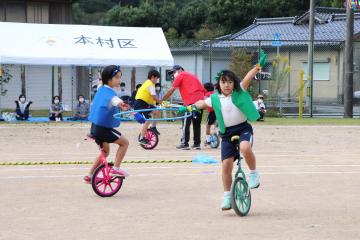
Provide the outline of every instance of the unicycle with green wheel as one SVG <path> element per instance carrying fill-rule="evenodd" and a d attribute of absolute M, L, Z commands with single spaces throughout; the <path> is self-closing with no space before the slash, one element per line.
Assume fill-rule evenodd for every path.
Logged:
<path fill-rule="evenodd" d="M 238 159 L 237 160 L 237 164 L 238 168 L 233 182 L 231 188 L 231 195 L 232 207 L 237 215 L 242 216 L 246 216 L 250 210 L 251 204 L 251 196 L 250 189 L 246 180 L 246 177 L 244 172 L 241 167 L 241 159 L 244 159 L 239 155 Z M 239 145 L 239 137 L 240 136 L 236 135 L 231 138 L 231 141 L 235 144 L 236 144 L 238 150 L 240 150 Z"/>

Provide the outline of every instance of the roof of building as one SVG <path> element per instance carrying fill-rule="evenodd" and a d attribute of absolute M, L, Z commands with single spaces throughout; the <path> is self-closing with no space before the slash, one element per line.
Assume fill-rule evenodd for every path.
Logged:
<path fill-rule="evenodd" d="M 251 46 L 258 45 L 259 40 L 263 41 L 261 45 L 269 45 L 269 47 L 274 40 L 275 33 L 279 35 L 282 45 L 307 45 L 309 38 L 309 17 L 310 13 L 307 12 L 300 16 L 273 18 L 256 18 L 253 23 L 253 24 L 238 32 L 227 37 L 228 40 L 224 41 L 219 41 L 212 46 L 216 47 L 237 46 Z M 331 8 L 316 8 L 315 13 L 315 45 L 340 45 L 345 41 L 346 33 L 346 16 L 345 9 Z M 360 32 L 360 13 L 356 12 L 354 15 L 354 35 L 357 36 Z"/>

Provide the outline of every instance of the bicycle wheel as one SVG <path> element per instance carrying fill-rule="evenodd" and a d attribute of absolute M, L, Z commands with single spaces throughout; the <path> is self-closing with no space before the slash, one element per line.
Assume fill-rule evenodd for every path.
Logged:
<path fill-rule="evenodd" d="M 105 167 L 105 164 L 100 165 L 95 171 L 94 173 L 91 181 L 94 192 L 98 195 L 102 197 L 110 197 L 117 193 L 120 189 L 122 186 L 123 181 L 123 177 L 114 176 L 110 176 L 109 173 L 113 165 L 113 163 L 108 163 L 108 168 Z"/>
<path fill-rule="evenodd" d="M 150 142 L 148 144 L 144 145 L 140 144 L 141 147 L 147 150 L 149 150 L 154 149 L 157 145 L 159 141 L 158 135 L 152 130 L 148 128 L 145 134 L 145 138 Z M 139 134 L 139 138 L 140 140 L 140 136 Z"/>
<path fill-rule="evenodd" d="M 219 136 L 215 133 L 211 135 L 211 137 L 210 144 L 211 148 L 218 148 L 219 144 L 220 144 L 220 140 Z"/>
<path fill-rule="evenodd" d="M 250 209 L 251 205 L 251 195 L 250 190 L 246 181 L 246 180 L 241 177 L 237 177 L 234 181 L 232 185 L 232 192 L 231 190 L 232 198 L 232 207 L 238 216 L 246 216 L 248 213 Z"/>

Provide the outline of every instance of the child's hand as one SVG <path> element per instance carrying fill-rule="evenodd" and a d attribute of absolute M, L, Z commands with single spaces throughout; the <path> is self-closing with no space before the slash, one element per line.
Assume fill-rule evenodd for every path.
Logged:
<path fill-rule="evenodd" d="M 126 111 L 130 109 L 130 106 L 129 105 L 125 103 L 121 103 L 120 106 L 121 110 Z"/>

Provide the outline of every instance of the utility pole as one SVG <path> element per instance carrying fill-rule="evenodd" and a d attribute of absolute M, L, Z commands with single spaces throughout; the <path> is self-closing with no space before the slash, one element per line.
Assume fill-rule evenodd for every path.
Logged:
<path fill-rule="evenodd" d="M 309 36 L 308 57 L 308 68 L 307 85 L 308 89 L 307 93 L 308 97 L 308 102 L 307 106 L 309 106 L 310 113 L 310 117 L 313 117 L 313 76 L 314 50 L 314 17 L 315 9 L 314 11 L 315 5 L 314 0 L 310 0 L 310 5 L 309 26 Z"/>
<path fill-rule="evenodd" d="M 344 78 L 344 118 L 352 118 L 353 116 L 353 59 L 353 44 L 354 22 L 354 13 L 350 5 L 351 4 L 346 4 L 346 8 L 347 28 L 345 44 L 345 55 Z"/>

